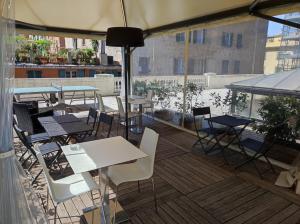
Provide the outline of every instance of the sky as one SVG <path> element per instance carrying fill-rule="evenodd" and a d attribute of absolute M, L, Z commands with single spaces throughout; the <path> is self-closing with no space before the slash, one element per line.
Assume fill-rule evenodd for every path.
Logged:
<path fill-rule="evenodd" d="M 268 32 L 268 36 L 272 36 L 274 35 L 281 34 L 282 24 L 277 23 L 273 22 L 270 21 L 269 23 Z"/>

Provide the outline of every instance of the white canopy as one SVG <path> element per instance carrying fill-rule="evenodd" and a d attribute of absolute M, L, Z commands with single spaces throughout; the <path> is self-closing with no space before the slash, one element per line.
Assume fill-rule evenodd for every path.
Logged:
<path fill-rule="evenodd" d="M 15 17 L 21 24 L 26 23 L 26 29 L 31 26 L 32 30 L 37 30 L 51 32 L 58 32 L 86 34 L 85 30 L 90 32 L 87 34 L 94 35 L 105 34 L 108 27 L 127 26 L 137 27 L 147 31 L 153 31 L 158 28 L 173 28 L 176 26 L 169 26 L 179 22 L 176 27 L 183 27 L 188 25 L 187 21 L 202 17 L 214 15 L 216 17 L 211 19 L 219 19 L 223 16 L 217 16 L 216 13 L 228 12 L 223 15 L 224 17 L 241 13 L 247 14 L 249 7 L 255 0 L 16 0 L 15 10 Z M 262 8 L 267 9 L 278 4 L 286 1 L 279 0 L 275 2 L 270 0 L 261 0 L 258 4 Z M 297 1 L 291 0 L 292 3 Z"/>
<path fill-rule="evenodd" d="M 243 92 L 249 92 L 254 94 L 265 95 L 290 95 L 300 97 L 300 69 L 294 69 L 296 70 L 286 71 L 282 72 L 271 75 L 266 75 L 259 77 L 241 81 L 232 83 L 226 87 L 228 88 Z"/>

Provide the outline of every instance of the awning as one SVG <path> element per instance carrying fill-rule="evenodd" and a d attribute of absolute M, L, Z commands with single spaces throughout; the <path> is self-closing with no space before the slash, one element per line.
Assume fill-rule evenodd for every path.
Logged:
<path fill-rule="evenodd" d="M 15 7 L 16 8 L 15 15 L 18 30 L 24 32 L 29 29 L 30 33 L 49 35 L 61 33 L 97 36 L 105 35 L 107 28 L 119 26 L 129 26 L 141 28 L 147 33 L 161 32 L 167 30 L 185 27 L 205 22 L 212 21 L 239 15 L 248 15 L 250 5 L 256 1 L 250 0 L 151 0 L 50 0 L 16 0 Z M 256 5 L 257 10 L 267 10 L 274 9 L 278 6 L 292 9 L 291 4 L 300 2 L 296 0 L 260 0 Z"/>
<path fill-rule="evenodd" d="M 264 95 L 286 95 L 291 96 L 300 97 L 300 69 L 294 69 L 296 70 L 286 71 L 282 72 L 271 75 L 264 75 L 259 77 L 241 81 L 233 83 L 225 87 L 230 89 L 242 92 L 246 92 L 255 94 Z"/>

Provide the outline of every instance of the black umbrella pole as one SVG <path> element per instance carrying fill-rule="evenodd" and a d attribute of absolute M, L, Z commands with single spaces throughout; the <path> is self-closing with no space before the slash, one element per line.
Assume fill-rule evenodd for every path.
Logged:
<path fill-rule="evenodd" d="M 129 73 L 128 66 L 130 62 L 129 60 L 130 54 L 129 56 L 130 47 L 125 47 L 125 64 L 124 62 L 125 67 L 124 71 L 125 79 L 125 136 L 128 141 L 129 126 L 128 117 L 128 83 Z"/>

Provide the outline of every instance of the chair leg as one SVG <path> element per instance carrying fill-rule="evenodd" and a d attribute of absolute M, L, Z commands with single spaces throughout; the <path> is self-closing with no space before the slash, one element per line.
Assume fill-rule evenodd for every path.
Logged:
<path fill-rule="evenodd" d="M 140 186 L 140 182 L 138 180 L 137 184 L 138 182 L 138 191 L 140 194 L 141 191 Z"/>
<path fill-rule="evenodd" d="M 49 190 L 47 186 L 47 190 L 46 201 L 46 214 L 48 212 L 49 208 Z"/>
<path fill-rule="evenodd" d="M 37 162 L 37 159 L 29 166 L 28 171 L 30 171 Z"/>
<path fill-rule="evenodd" d="M 269 159 L 268 159 L 266 155 L 264 155 L 265 158 L 273 173 L 275 173 L 275 170 Z"/>
<path fill-rule="evenodd" d="M 156 191 L 154 177 L 151 178 L 152 183 L 152 187 L 154 200 L 156 213 L 158 213 L 157 199 L 156 195 Z"/>
<path fill-rule="evenodd" d="M 118 186 L 116 186 L 115 199 L 114 209 L 113 222 L 112 223 L 114 224 L 116 219 L 117 206 L 118 202 L 117 200 L 118 198 Z"/>
<path fill-rule="evenodd" d="M 54 205 L 54 224 L 56 224 L 57 208 L 57 205 Z"/>
<path fill-rule="evenodd" d="M 39 171 L 39 172 L 33 179 L 31 183 L 33 185 L 36 181 L 37 179 L 41 174 L 43 170 Z"/>

